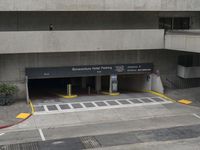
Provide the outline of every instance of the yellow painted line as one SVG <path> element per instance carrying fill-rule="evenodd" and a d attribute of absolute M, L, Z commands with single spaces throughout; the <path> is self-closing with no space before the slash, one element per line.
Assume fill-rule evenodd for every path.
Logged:
<path fill-rule="evenodd" d="M 29 104 L 31 108 L 32 114 L 36 111 L 35 110 L 31 100 L 29 100 Z"/>
<path fill-rule="evenodd" d="M 121 94 L 118 92 L 112 92 L 114 93 L 106 92 L 102 92 L 102 94 L 113 96 L 117 96 Z"/>
<path fill-rule="evenodd" d="M 165 99 L 173 102 L 177 102 L 177 101 L 161 93 L 149 90 L 147 90 L 143 92 L 147 92 L 157 96 L 161 97 Z"/>
<path fill-rule="evenodd" d="M 192 101 L 190 100 L 183 99 L 178 101 L 178 102 L 182 104 L 188 105 L 192 103 Z"/>
<path fill-rule="evenodd" d="M 28 113 L 21 113 L 17 115 L 16 118 L 19 119 L 26 119 L 32 114 Z"/>
<path fill-rule="evenodd" d="M 71 98 L 75 98 L 79 96 L 77 95 L 67 95 L 55 94 L 58 95 L 60 97 L 70 99 Z"/>

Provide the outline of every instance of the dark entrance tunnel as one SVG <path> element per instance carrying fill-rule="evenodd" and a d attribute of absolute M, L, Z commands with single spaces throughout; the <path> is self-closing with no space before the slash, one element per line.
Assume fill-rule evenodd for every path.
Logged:
<path fill-rule="evenodd" d="M 59 95 L 67 95 L 67 84 L 71 84 L 72 88 L 72 94 L 75 94 L 79 96 L 87 95 L 91 95 L 102 94 L 96 91 L 96 76 L 90 76 L 88 77 L 77 77 L 59 78 L 39 79 L 29 79 L 28 86 L 29 91 L 29 95 L 31 99 L 46 99 L 57 98 L 61 96 Z M 146 86 L 147 76 L 147 74 L 130 74 L 128 75 L 118 75 L 118 91 L 121 93 L 131 92 L 140 91 Z M 100 91 L 109 91 L 110 81 L 110 76 L 101 76 L 100 85 Z"/>
<path fill-rule="evenodd" d="M 71 84 L 72 90 L 72 94 L 83 95 L 89 94 L 88 93 L 88 88 L 90 88 L 90 94 L 95 93 L 95 77 L 93 76 L 89 77 L 78 77 L 60 78 L 41 79 L 31 79 L 28 81 L 28 85 L 29 95 L 31 99 L 45 98 L 46 99 L 50 98 L 59 97 L 60 93 L 62 95 L 67 95 L 67 85 L 70 84 Z"/>

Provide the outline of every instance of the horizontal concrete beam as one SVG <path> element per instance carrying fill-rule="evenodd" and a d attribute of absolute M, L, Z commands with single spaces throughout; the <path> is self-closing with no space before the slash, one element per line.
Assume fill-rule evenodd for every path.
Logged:
<path fill-rule="evenodd" d="M 0 0 L 0 11 L 199 11 L 200 9 L 200 0 Z"/>
<path fill-rule="evenodd" d="M 1 32 L 0 37 L 0 54 L 15 53 L 26 53 L 49 52 L 62 52 L 95 51 L 118 50 L 122 50 L 155 49 L 164 49 L 164 30 L 78 30 L 75 31 L 35 31 Z"/>
<path fill-rule="evenodd" d="M 165 36 L 165 48 L 167 49 L 174 50 L 178 50 L 191 52 L 195 52 L 200 53 L 200 31 L 196 30 L 197 31 L 191 31 L 177 32 L 167 33 Z"/>

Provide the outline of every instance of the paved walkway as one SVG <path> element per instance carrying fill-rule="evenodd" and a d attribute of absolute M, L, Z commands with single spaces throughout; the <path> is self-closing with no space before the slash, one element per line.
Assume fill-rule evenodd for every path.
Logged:
<path fill-rule="evenodd" d="M 197 88 L 180 89 L 167 89 L 166 91 L 166 95 L 167 95 L 172 98 L 178 100 L 183 99 L 187 99 L 192 101 L 192 104 L 191 105 L 200 107 L 200 87 L 195 87 Z"/>
<path fill-rule="evenodd" d="M 199 129 L 200 121 L 200 108 L 192 106 L 184 105 L 177 103 L 158 103 L 155 105 L 148 105 L 144 104 L 136 107 L 135 106 L 114 108 L 110 109 L 99 109 L 82 111 L 66 112 L 54 114 L 42 115 L 34 115 L 30 118 L 22 123 L 17 125 L 0 131 L 0 145 L 15 144 L 18 146 L 27 148 L 32 145 L 36 147 L 39 145 L 44 148 L 45 146 L 50 149 L 48 146 L 62 150 L 66 146 L 76 150 L 80 148 L 79 146 L 85 146 L 84 143 L 90 142 L 96 139 L 96 145 L 103 145 L 98 149 L 112 149 L 113 147 L 116 149 L 126 149 L 128 143 L 128 147 L 133 149 L 139 145 L 143 145 L 155 142 L 168 142 L 174 141 L 178 138 L 183 141 L 184 140 L 193 139 L 197 140 L 200 135 Z M 148 97 L 149 103 L 154 103 Z M 138 101 L 142 101 L 141 97 L 135 99 L 141 99 Z M 27 144 L 16 144 L 18 143 L 25 143 Z M 115 102 L 120 100 L 114 99 Z M 193 143 L 194 147 L 198 146 Z M 124 143 L 120 143 L 121 141 L 125 141 Z M 130 99 L 125 101 L 130 102 Z M 85 103 L 85 100 L 80 103 Z M 153 98 L 153 95 L 149 96 Z M 139 133 L 136 136 L 135 133 Z M 118 139 L 120 141 L 114 141 Z M 164 139 L 162 141 L 158 139 Z"/>
<path fill-rule="evenodd" d="M 27 104 L 25 100 L 23 101 L 17 101 L 14 103 L 10 105 L 6 106 L 0 106 L 0 127 L 3 126 L 14 124 L 17 122 L 21 121 L 23 119 L 17 119 L 16 116 L 20 113 L 29 113 L 30 111 L 30 109 Z"/>
<path fill-rule="evenodd" d="M 197 142 L 197 143 L 189 149 L 194 150 L 200 146 L 199 141 L 200 143 L 200 125 L 191 125 L 189 126 L 180 126 L 150 130 L 144 130 L 127 132 L 110 134 L 99 135 L 87 136 L 80 137 L 70 138 L 55 140 L 44 141 L 40 142 L 35 142 L 23 144 L 19 144 L 11 145 L 0 146 L 0 148 L 3 148 L 7 150 L 11 150 L 14 148 L 22 147 L 21 148 L 20 150 L 34 149 L 35 150 L 46 150 L 44 149 L 53 150 L 58 150 L 56 149 L 63 150 L 72 150 L 89 149 L 96 148 L 101 149 L 109 147 L 111 150 L 113 146 L 117 147 L 118 146 L 122 147 L 124 145 L 133 144 L 137 145 L 135 146 L 136 148 L 138 144 L 143 144 L 143 146 L 147 143 L 171 141 L 191 139 L 198 138 L 194 140 Z M 193 148 L 196 147 L 195 149 Z M 123 149 L 125 148 L 120 148 Z"/>

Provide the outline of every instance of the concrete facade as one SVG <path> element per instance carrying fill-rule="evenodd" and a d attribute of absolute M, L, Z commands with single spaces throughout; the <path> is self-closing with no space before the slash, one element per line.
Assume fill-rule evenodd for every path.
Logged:
<path fill-rule="evenodd" d="M 118 0 L 58 0 L 36 0 L 38 1 L 32 0 L 1 0 L 0 3 L 0 10 L 3 11 L 120 11 L 173 11 L 199 11 L 200 9 L 200 4 L 199 0 L 145 0 L 122 0 L 124 1 Z"/>
<path fill-rule="evenodd" d="M 120 50 L 128 50 L 133 49 L 131 50 L 144 49 L 164 49 L 164 30 L 91 30 L 89 31 L 85 30 L 82 31 L 50 31 L 52 32 L 47 31 L 17 32 L 2 32 L 0 36 L 0 53 L 4 54 L 9 53 L 24 53 L 47 52 L 65 52 L 85 51 Z"/>
<path fill-rule="evenodd" d="M 200 12 L 133 12 L 90 12 L 76 12 L 0 12 L 0 31 L 2 31 L 0 35 L 0 54 L 19 53 L 57 52 L 90 51 L 115 50 L 126 50 L 149 49 L 161 49 L 165 48 L 173 50 L 184 50 L 182 49 L 174 48 L 170 43 L 169 35 L 167 34 L 164 38 L 164 30 L 159 30 L 159 17 L 190 17 L 190 29 L 198 29 L 200 25 Z M 53 31 L 49 32 L 49 25 L 53 24 Z M 198 45 L 194 50 L 188 48 L 192 51 L 198 52 Z M 177 43 L 178 39 L 176 41 L 173 37 L 172 42 Z M 198 44 L 198 40 L 191 43 Z M 184 38 L 182 35 L 180 38 Z"/>
<path fill-rule="evenodd" d="M 25 98 L 25 68 L 30 67 L 51 67 L 79 65 L 104 64 L 118 64 L 122 62 L 125 63 L 137 63 L 154 62 L 154 70 L 159 70 L 161 75 L 162 80 L 167 87 L 167 85 L 171 86 L 172 82 L 178 86 L 183 86 L 181 87 L 190 86 L 196 86 L 200 84 L 199 80 L 185 80 L 181 79 L 176 76 L 177 61 L 177 57 L 183 54 L 183 52 L 177 52 L 166 50 L 131 50 L 127 51 L 123 51 L 87 52 L 78 52 L 56 53 L 47 53 L 25 54 L 4 54 L 0 55 L 0 81 L 14 83 L 19 87 L 18 98 Z"/>
<path fill-rule="evenodd" d="M 172 11 L 172 12 L 148 11 L 147 12 L 141 11 L 136 11 L 138 12 L 132 11 L 95 11 L 89 12 L 91 11 L 87 11 L 79 12 L 81 11 L 70 12 L 67 11 L 63 12 L 0 12 L 0 20 L 1 18 L 0 27 L 0 31 L 49 31 L 49 24 L 53 24 L 55 30 L 63 30 L 67 31 L 76 30 L 112 30 L 129 29 L 127 30 L 134 29 L 159 29 L 159 17 L 189 17 L 191 21 L 190 26 L 191 29 L 199 29 L 200 21 L 200 12 L 181 12 L 183 11 L 176 12 Z"/>
<path fill-rule="evenodd" d="M 153 63 L 155 67 L 155 71 L 159 70 L 164 86 L 180 88 L 196 86 L 200 85 L 199 79 L 184 79 L 177 77 L 177 64 L 178 56 L 183 55 L 188 55 L 188 52 L 200 52 L 199 45 L 199 35 L 188 35 L 166 34 L 164 29 L 160 29 L 159 18 L 182 18 L 186 17 L 190 19 L 189 24 L 189 28 L 197 31 L 200 27 L 200 1 L 198 0 L 111 0 L 31 0 L 0 0 L 0 82 L 8 82 L 16 84 L 19 88 L 17 95 L 18 98 L 25 98 L 25 68 L 30 67 L 58 67 L 62 66 L 114 64 L 139 63 Z M 139 82 L 135 84 L 140 86 Z"/>
<path fill-rule="evenodd" d="M 178 50 L 182 51 L 195 52 L 199 53 L 200 51 L 200 41 L 200 30 L 194 30 L 190 31 L 179 32 L 177 31 L 178 32 L 168 33 L 165 37 L 165 48 L 167 49 Z"/>

